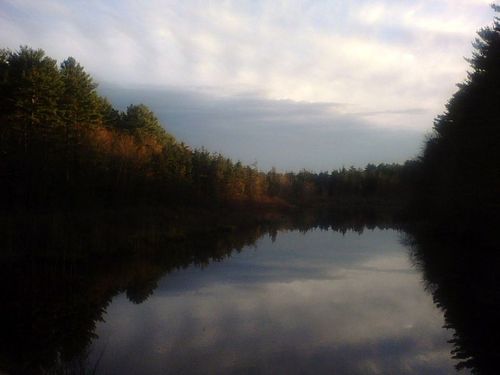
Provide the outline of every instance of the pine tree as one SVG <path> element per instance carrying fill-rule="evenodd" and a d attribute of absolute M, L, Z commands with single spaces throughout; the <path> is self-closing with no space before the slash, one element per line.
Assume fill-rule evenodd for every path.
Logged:
<path fill-rule="evenodd" d="M 448 103 L 444 114 L 435 119 L 434 134 L 428 139 L 421 159 L 423 177 L 420 187 L 420 201 L 425 202 L 428 209 L 450 217 L 495 217 L 500 207 L 500 108 L 498 104 L 500 97 L 500 20 L 495 18 L 494 25 L 479 30 L 478 37 L 473 44 L 475 51 L 469 62 L 472 70 Z M 496 12 L 500 11 L 500 7 L 493 6 Z"/>
<path fill-rule="evenodd" d="M 53 157 L 56 152 L 53 146 L 57 144 L 59 129 L 61 123 L 58 102 L 62 87 L 61 77 L 55 60 L 46 56 L 43 50 L 34 50 L 27 47 L 21 47 L 18 52 L 2 51 L 1 68 L 0 95 L 2 114 L 2 153 L 9 162 L 2 170 L 5 175 L 5 183 L 6 197 L 8 201 L 22 200 L 28 205 L 44 196 L 52 187 L 51 169 Z M 34 187 L 43 179 L 46 183 L 39 187 Z"/>
<path fill-rule="evenodd" d="M 65 182 L 71 181 L 71 174 L 78 173 L 79 167 L 79 156 L 81 152 L 82 140 L 82 130 L 91 126 L 96 126 L 100 121 L 100 110 L 98 96 L 95 90 L 97 86 L 93 81 L 89 74 L 85 72 L 82 66 L 73 58 L 69 56 L 60 66 L 60 73 L 63 86 L 62 92 L 59 98 L 59 108 L 64 128 Z"/>
<path fill-rule="evenodd" d="M 137 105 L 129 105 L 122 119 L 122 128 L 129 131 L 140 139 L 144 139 L 147 137 L 152 137 L 162 144 L 166 145 L 175 143 L 175 138 L 166 132 L 153 112 L 144 104 Z"/>

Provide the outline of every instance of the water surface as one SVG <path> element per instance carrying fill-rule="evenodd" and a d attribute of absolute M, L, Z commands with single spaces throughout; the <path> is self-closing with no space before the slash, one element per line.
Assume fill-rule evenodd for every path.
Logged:
<path fill-rule="evenodd" d="M 117 295 L 111 302 L 95 330 L 98 337 L 89 348 L 89 360 L 102 374 L 207 374 L 242 374 L 262 373 L 313 374 L 324 373 L 347 374 L 447 374 L 455 372 L 450 354 L 450 332 L 443 328 L 443 314 L 433 303 L 431 294 L 425 290 L 421 272 L 413 266 L 409 251 L 401 242 L 401 234 L 394 230 L 366 230 L 361 233 L 348 231 L 344 234 L 330 230 L 314 229 L 306 232 L 282 231 L 275 236 L 264 235 L 252 246 L 246 246 L 219 262 L 204 263 L 203 267 L 193 265 L 167 274 L 158 281 L 151 296 L 140 304 L 134 303 L 130 291 Z"/>

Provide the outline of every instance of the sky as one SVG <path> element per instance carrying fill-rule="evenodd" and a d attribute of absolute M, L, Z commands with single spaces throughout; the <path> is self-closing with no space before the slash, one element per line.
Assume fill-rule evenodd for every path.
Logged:
<path fill-rule="evenodd" d="M 468 65 L 464 58 L 472 55 L 472 43 L 478 29 L 492 23 L 491 0 L 411 0 L 247 1 L 85 0 L 1 0 L 0 5 L 0 47 L 16 50 L 21 44 L 44 49 L 48 55 L 61 61 L 71 55 L 99 82 L 99 91 L 121 109 L 132 103 L 143 103 L 151 107 L 169 132 L 192 147 L 203 147 L 264 169 L 274 166 L 281 170 L 328 170 L 352 165 L 361 167 L 368 163 L 402 162 L 419 154 L 425 135 L 432 130 L 433 119 L 444 111 L 446 102 L 466 76 Z"/>

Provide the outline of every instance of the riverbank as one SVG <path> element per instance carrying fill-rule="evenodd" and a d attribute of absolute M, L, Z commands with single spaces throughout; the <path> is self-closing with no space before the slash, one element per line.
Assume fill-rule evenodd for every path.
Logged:
<path fill-rule="evenodd" d="M 68 211 L 48 211 L 5 213 L 0 216 L 0 233 L 3 239 L 3 247 L 0 257 L 13 257 L 38 256 L 79 258 L 96 255 L 114 255 L 136 253 L 157 252 L 171 243 L 190 242 L 212 237 L 226 238 L 232 234 L 239 234 L 250 231 L 271 232 L 289 228 L 301 228 L 305 230 L 316 227 L 344 230 L 355 228 L 360 232 L 365 226 L 372 227 L 379 225 L 390 226 L 394 225 L 395 209 L 382 209 L 376 205 L 351 205 L 298 207 L 272 204 L 266 205 L 240 204 L 229 206 L 179 207 L 153 207 L 143 206 L 114 209 L 83 209 Z"/>

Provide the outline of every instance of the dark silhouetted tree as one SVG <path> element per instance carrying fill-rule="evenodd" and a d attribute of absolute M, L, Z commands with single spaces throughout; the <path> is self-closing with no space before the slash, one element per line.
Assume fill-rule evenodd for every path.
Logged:
<path fill-rule="evenodd" d="M 473 44 L 475 52 L 469 61 L 472 69 L 467 78 L 448 102 L 445 113 L 435 119 L 434 133 L 427 141 L 421 158 L 422 176 L 418 189 L 417 205 L 444 217 L 453 217 L 470 218 L 474 220 L 478 217 L 498 217 L 500 206 L 499 188 L 500 184 L 500 108 L 498 104 L 500 96 L 500 26 L 499 19 L 495 18 L 494 25 L 479 30 L 478 37 Z M 499 11 L 498 7 L 494 6 L 495 11 Z"/>

